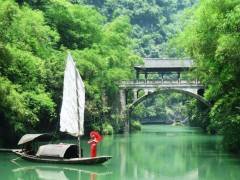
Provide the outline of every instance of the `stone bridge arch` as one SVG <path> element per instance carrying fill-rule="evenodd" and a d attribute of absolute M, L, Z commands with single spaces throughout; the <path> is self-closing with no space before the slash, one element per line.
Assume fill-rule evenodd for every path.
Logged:
<path fill-rule="evenodd" d="M 122 113 L 126 118 L 125 127 L 126 129 L 124 130 L 129 131 L 130 127 L 130 117 L 132 112 L 136 106 L 148 98 L 162 93 L 165 92 L 174 92 L 181 93 L 187 95 L 196 99 L 205 105 L 207 109 L 208 108 L 212 106 L 211 105 L 210 102 L 205 99 L 204 98 L 204 97 L 196 93 L 192 92 L 188 90 L 180 89 L 167 88 L 165 89 L 158 89 L 154 91 L 150 91 L 146 94 L 145 95 L 140 97 L 130 104 L 126 105 L 126 107 L 124 111 Z M 200 90 L 199 88 L 197 91 Z"/>
<path fill-rule="evenodd" d="M 149 81 L 146 83 L 140 83 L 132 84 L 132 82 L 127 82 L 126 81 L 127 85 L 126 84 L 120 90 L 120 105 L 119 103 L 120 113 L 125 116 L 134 108 L 134 107 L 145 99 L 149 97 L 160 93 L 166 91 L 178 92 L 179 93 L 185 94 L 194 98 L 198 100 L 207 106 L 210 106 L 210 104 L 203 96 L 204 87 L 200 84 L 196 83 L 169 83 L 161 84 L 154 82 Z M 130 92 L 128 91 L 132 91 L 134 96 L 132 102 L 127 102 L 127 92 Z M 140 97 L 139 97 L 137 93 L 139 89 L 144 90 L 144 95 Z M 126 85 L 128 88 L 126 91 Z"/>
<path fill-rule="evenodd" d="M 136 76 L 133 80 L 123 81 L 119 82 L 119 112 L 122 116 L 127 118 L 126 126 L 129 131 L 129 126 L 128 117 L 131 112 L 135 106 L 150 96 L 154 95 L 159 94 L 164 91 L 169 91 L 183 93 L 195 98 L 207 106 L 210 106 L 210 103 L 205 100 L 203 96 L 205 87 L 200 83 L 197 77 L 193 78 L 188 78 L 185 76 L 186 72 L 192 71 L 196 67 L 193 61 L 189 59 L 172 59 L 168 58 L 164 59 L 156 58 L 144 58 L 144 64 L 133 66 L 136 72 Z M 128 95 L 129 91 L 133 95 L 133 99 L 129 98 L 131 102 L 128 102 Z M 139 90 L 143 90 L 145 94 L 141 97 L 139 97 Z"/>
<path fill-rule="evenodd" d="M 205 105 L 207 106 L 205 107 L 210 107 L 210 103 L 206 100 L 200 95 L 192 92 L 188 90 L 178 89 L 166 88 L 168 89 L 158 89 L 152 92 L 150 92 L 141 97 L 137 99 L 132 103 L 126 106 L 126 109 L 127 113 L 131 113 L 134 108 L 135 107 L 146 99 L 150 97 L 154 96 L 158 94 L 161 94 L 163 92 L 168 92 L 166 91 L 170 92 L 168 91 L 175 92 L 185 94 L 194 98 L 201 102 Z"/>

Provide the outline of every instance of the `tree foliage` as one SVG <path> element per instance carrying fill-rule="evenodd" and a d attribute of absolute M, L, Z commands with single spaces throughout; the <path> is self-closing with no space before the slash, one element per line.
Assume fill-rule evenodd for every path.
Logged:
<path fill-rule="evenodd" d="M 88 6 L 70 3 L 68 0 L 57 0 L 35 1 L 29 0 L 23 1 L 1 0 L 0 7 L 0 101 L 0 123 L 1 131 L 0 135 L 8 142 L 7 135 L 9 135 L 9 139 L 15 136 L 28 132 L 40 132 L 54 130 L 57 124 L 59 111 L 61 106 L 63 75 L 67 51 L 71 51 L 86 85 L 87 100 L 86 115 L 87 126 L 97 122 L 98 124 L 107 121 L 111 121 L 110 112 L 115 112 L 112 106 L 113 99 L 115 99 L 118 90 L 117 81 L 132 77 L 131 66 L 142 59 L 133 53 L 133 42 L 130 37 L 132 28 L 127 17 L 122 16 L 105 23 L 105 18 L 94 9 Z M 10 129 L 3 129 L 7 127 Z"/>
<path fill-rule="evenodd" d="M 168 39 L 173 36 L 183 28 L 183 25 L 179 21 L 180 16 L 183 12 L 183 10 L 194 5 L 198 0 L 103 0 L 99 1 L 91 0 L 80 0 L 76 1 L 72 0 L 72 2 L 83 4 L 88 4 L 93 6 L 98 9 L 101 13 L 105 15 L 109 21 L 119 16 L 128 16 L 133 27 L 132 37 L 135 39 L 136 44 L 135 49 L 137 53 L 143 57 L 162 57 L 167 56 L 173 54 L 168 51 L 166 46 Z"/>
<path fill-rule="evenodd" d="M 240 150 L 239 136 L 235 135 L 239 133 L 239 116 L 240 118 L 239 110 L 240 74 L 240 59 L 239 49 L 240 37 L 239 29 L 240 23 L 239 19 L 240 5 L 240 0 L 214 0 L 216 1 L 205 0 L 201 1 L 201 2 L 188 26 L 179 38 L 180 39 L 184 40 L 187 53 L 192 55 L 197 65 L 197 72 L 202 83 L 207 87 L 205 95 L 213 104 L 209 116 L 210 120 L 209 129 L 214 129 L 223 133 L 225 145 L 231 150 L 238 151 Z"/>

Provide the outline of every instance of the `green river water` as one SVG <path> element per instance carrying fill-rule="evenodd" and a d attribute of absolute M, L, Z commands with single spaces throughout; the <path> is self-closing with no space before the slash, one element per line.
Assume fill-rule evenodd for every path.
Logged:
<path fill-rule="evenodd" d="M 40 179 L 47 180 L 132 180 L 189 180 L 236 180 L 240 179 L 240 158 L 234 156 L 222 150 L 221 141 L 221 136 L 210 136 L 203 133 L 197 128 L 156 125 L 146 125 L 141 132 L 128 135 L 118 135 L 110 137 L 106 136 L 103 141 L 98 145 L 98 154 L 110 155 L 114 157 L 103 165 L 92 166 L 72 165 L 62 165 L 38 163 L 27 162 L 10 153 L 0 153 L 0 180 L 16 179 L 23 180 L 36 180 Z M 85 156 L 89 153 L 89 147 L 84 139 L 82 142 Z"/>

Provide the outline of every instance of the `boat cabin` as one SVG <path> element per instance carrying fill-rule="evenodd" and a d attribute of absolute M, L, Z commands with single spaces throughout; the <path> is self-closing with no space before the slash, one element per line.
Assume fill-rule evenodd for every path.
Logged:
<path fill-rule="evenodd" d="M 19 140 L 18 145 L 22 146 L 22 151 L 23 151 L 27 154 L 32 155 L 36 154 L 39 144 L 38 144 L 39 142 L 50 141 L 52 137 L 50 134 L 44 133 L 46 134 L 27 134 L 23 136 L 21 136 L 23 137 Z"/>
<path fill-rule="evenodd" d="M 77 158 L 79 157 L 78 150 L 78 146 L 74 144 L 46 144 L 48 145 L 43 145 L 39 147 L 38 152 L 37 151 L 36 156 L 40 157 L 44 157 L 61 158 L 67 158 L 65 159 L 73 158 Z"/>
<path fill-rule="evenodd" d="M 28 155 L 34 155 L 39 157 L 58 158 L 67 158 L 65 159 L 71 158 L 75 158 L 79 157 L 78 148 L 78 146 L 74 144 L 62 144 L 64 143 L 58 144 L 52 144 L 40 145 L 39 147 L 39 142 L 49 142 L 52 138 L 53 137 L 49 134 L 27 134 L 23 136 L 17 144 L 22 146 L 22 152 L 23 152 Z M 81 157 L 83 157 L 82 148 L 81 150 Z"/>

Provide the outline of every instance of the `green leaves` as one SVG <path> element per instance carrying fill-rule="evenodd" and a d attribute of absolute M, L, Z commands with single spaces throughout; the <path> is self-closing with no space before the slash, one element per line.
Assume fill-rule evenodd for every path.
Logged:
<path fill-rule="evenodd" d="M 2 15 L 0 18 L 2 19 L 2 23 L 0 24 L 2 32 L 1 39 L 4 43 L 9 43 L 13 45 L 13 46 L 22 50 L 31 52 L 39 57 L 45 58 L 49 55 L 48 50 L 51 47 L 55 45 L 58 40 L 58 34 L 54 31 L 48 26 L 45 24 L 43 14 L 39 11 L 34 11 L 26 7 L 19 8 L 16 4 L 10 2 L 1 4 L 2 12 L 1 10 Z"/>
<path fill-rule="evenodd" d="M 17 89 L 18 87 L 14 85 L 9 81 L 5 78 L 0 77 L 0 98 L 1 102 L 0 107 L 0 113 L 3 117 L 2 116 L 1 121 L 4 121 L 9 124 L 13 127 L 15 131 L 19 133 L 25 131 L 28 123 L 29 117 L 31 120 L 35 120 L 38 118 L 33 114 L 31 113 L 30 109 L 29 109 L 24 101 L 24 97 L 19 93 L 18 94 Z"/>
<path fill-rule="evenodd" d="M 18 134 L 26 133 L 27 129 L 30 132 L 40 126 L 40 121 L 47 118 L 49 122 L 55 117 L 55 104 L 52 99 L 51 94 L 46 92 L 45 88 L 48 86 L 45 83 L 48 75 L 44 58 L 49 57 L 53 50 L 53 48 L 58 40 L 58 34 L 48 26 L 46 24 L 42 12 L 33 10 L 25 6 L 20 7 L 15 3 L 11 1 L 6 1 L 0 5 L 1 10 L 0 15 L 1 22 L 0 25 L 0 68 L 1 93 L 0 112 L 3 125 L 11 126 L 14 129 L 10 129 L 9 134 L 13 131 Z"/>
<path fill-rule="evenodd" d="M 154 1 L 142 0 L 101 0 L 96 1 L 90 0 L 80 0 L 79 4 L 89 4 L 94 6 L 107 17 L 110 22 L 114 19 L 118 17 L 124 16 L 128 16 L 133 27 L 132 38 L 134 38 L 137 43 L 135 47 L 135 51 L 139 54 L 144 57 L 162 57 L 166 56 L 170 54 L 166 49 L 166 44 L 167 40 L 181 30 L 183 26 L 179 21 L 179 13 L 184 9 L 193 5 L 197 0 L 184 0 L 186 1 L 178 0 L 158 0 Z"/>
<path fill-rule="evenodd" d="M 74 5 L 66 1 L 58 0 L 48 0 L 42 8 L 45 14 L 46 19 L 49 25 L 53 27 L 57 30 L 60 35 L 59 47 L 62 45 L 70 49 L 82 49 L 91 47 L 93 44 L 98 42 L 101 38 L 101 27 L 103 23 L 103 17 L 95 10 L 91 8 L 78 5 Z"/>
<path fill-rule="evenodd" d="M 239 151 L 240 149 L 240 138 L 234 135 L 239 133 L 240 126 L 238 121 L 239 117 L 239 111 L 236 111 L 235 107 L 239 102 L 239 98 L 240 86 L 239 82 L 240 68 L 239 70 L 240 62 L 239 60 L 240 56 L 239 41 L 240 43 L 239 24 L 240 26 L 239 15 L 240 10 L 239 0 L 218 0 L 214 1 L 208 0 L 203 0 L 200 4 L 191 22 L 183 34 L 182 38 L 185 37 L 186 41 L 185 47 L 195 60 L 198 67 L 196 70 L 202 82 L 207 87 L 205 96 L 213 103 L 210 113 L 210 121 L 208 125 L 209 129 L 219 130 L 218 131 L 224 134 L 224 142 L 230 150 Z"/>
<path fill-rule="evenodd" d="M 118 81 L 131 78 L 133 75 L 131 71 L 133 65 L 141 60 L 133 51 L 133 42 L 130 37 L 131 33 L 131 27 L 129 18 L 124 16 L 117 18 L 104 25 L 105 18 L 92 8 L 83 5 L 73 4 L 66 0 L 57 0 L 35 1 L 27 0 L 19 5 L 12 0 L 8 0 L 0 3 L 0 83 L 0 91 L 2 91 L 0 95 L 0 119 L 4 119 L 2 124 L 12 127 L 11 130 L 17 134 L 21 134 L 25 132 L 44 131 L 50 131 L 53 126 L 55 127 L 61 105 L 63 78 L 66 54 L 70 49 L 85 83 L 87 96 L 86 119 L 90 120 L 86 126 L 93 123 L 100 123 L 112 120 L 110 112 L 113 112 L 112 103 L 116 103 L 115 99 L 118 92 Z M 117 120 L 115 125 L 119 126 Z"/>

